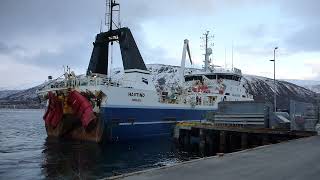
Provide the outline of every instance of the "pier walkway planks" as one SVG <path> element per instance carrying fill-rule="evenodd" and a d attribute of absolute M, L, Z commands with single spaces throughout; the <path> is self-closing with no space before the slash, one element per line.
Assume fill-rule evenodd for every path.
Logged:
<path fill-rule="evenodd" d="M 208 179 L 231 180 L 237 179 L 238 180 L 268 180 L 272 179 L 309 180 L 320 180 L 320 136 L 314 136 L 312 137 L 294 140 L 278 144 L 274 144 L 229 154 L 226 154 L 222 157 L 212 157 L 186 162 L 169 167 L 153 169 L 125 175 L 112 178 L 118 179 L 139 180 L 181 179 L 186 180 L 203 180 Z"/>

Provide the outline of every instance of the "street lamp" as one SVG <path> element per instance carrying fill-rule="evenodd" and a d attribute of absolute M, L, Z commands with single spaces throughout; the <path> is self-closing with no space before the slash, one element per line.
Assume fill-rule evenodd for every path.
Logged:
<path fill-rule="evenodd" d="M 275 64 L 276 60 L 275 57 L 275 53 L 278 48 L 279 47 L 275 47 L 274 50 L 274 58 L 271 60 L 269 60 L 274 62 L 274 111 L 275 113 L 277 109 L 276 106 L 276 85 L 275 70 Z"/>

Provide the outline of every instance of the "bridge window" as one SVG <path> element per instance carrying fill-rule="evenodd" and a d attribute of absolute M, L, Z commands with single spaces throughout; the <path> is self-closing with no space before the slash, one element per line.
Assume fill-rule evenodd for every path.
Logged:
<path fill-rule="evenodd" d="M 206 75 L 207 78 L 211 80 L 215 80 L 217 76 L 215 75 Z"/>
<path fill-rule="evenodd" d="M 233 80 L 233 75 L 218 75 L 218 79 L 222 79 Z"/>
<path fill-rule="evenodd" d="M 231 75 L 226 75 L 226 79 L 231 80 L 233 80 L 233 76 Z"/>
<path fill-rule="evenodd" d="M 241 77 L 237 76 L 235 76 L 232 78 L 236 81 L 241 81 Z"/>
<path fill-rule="evenodd" d="M 185 79 L 186 83 L 188 81 L 196 81 L 197 80 L 202 81 L 202 76 L 189 76 L 185 77 Z"/>
<path fill-rule="evenodd" d="M 225 76 L 226 75 L 218 75 L 217 78 L 220 79 L 226 79 Z"/>

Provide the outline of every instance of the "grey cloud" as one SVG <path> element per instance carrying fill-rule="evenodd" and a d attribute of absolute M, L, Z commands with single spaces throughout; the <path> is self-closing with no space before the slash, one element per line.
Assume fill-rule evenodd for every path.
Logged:
<path fill-rule="evenodd" d="M 271 55 L 273 54 L 273 48 L 280 45 L 278 44 L 280 43 L 268 41 L 252 41 L 251 43 L 239 45 L 235 47 L 235 51 L 241 52 L 241 53 L 245 54 L 254 55 L 258 56 L 265 57 L 266 60 L 268 60 L 268 58 L 272 59 Z"/>
<path fill-rule="evenodd" d="M 44 51 L 40 52 L 37 56 L 30 58 L 17 58 L 17 59 L 20 63 L 27 64 L 31 64 L 36 66 L 40 66 L 48 68 L 56 67 L 60 67 L 64 65 L 68 65 L 72 67 L 77 66 L 75 67 L 85 68 L 88 64 L 90 58 L 91 52 L 91 47 L 88 47 L 84 45 L 80 44 L 72 47 L 69 47 L 58 53 L 54 53 L 46 51 Z"/>
<path fill-rule="evenodd" d="M 89 26 L 91 22 L 95 22 L 94 17 L 98 16 L 101 14 L 103 14 L 104 8 L 103 6 L 99 7 L 99 2 L 93 3 L 91 1 L 81 0 L 73 1 L 67 0 L 69 1 L 58 0 L 54 1 L 44 0 L 30 0 L 23 2 L 16 0 L 2 0 L 0 8 L 0 21 L 2 25 L 0 32 L 4 32 L 10 34 L 14 34 L 18 32 L 26 34 L 31 33 L 35 33 L 51 29 L 51 30 L 62 31 L 60 30 L 69 31 L 74 31 L 81 27 Z M 104 5 L 103 0 L 99 0 L 102 6 Z M 99 20 L 97 18 L 96 23 L 98 24 Z"/>
<path fill-rule="evenodd" d="M 2 25 L 0 32 L 6 34 L 6 36 L 14 35 L 18 32 L 22 34 L 35 33 L 48 30 L 74 32 L 97 32 L 100 24 L 100 20 L 104 19 L 105 5 L 105 0 L 98 0 L 94 1 L 88 0 L 57 0 L 53 1 L 49 0 L 29 0 L 26 2 L 22 2 L 18 0 L 2 0 L 0 6 L 0 21 Z M 121 4 L 121 15 L 125 25 L 139 24 L 144 21 L 158 17 L 167 17 L 172 18 L 182 16 L 182 17 L 199 16 L 211 14 L 218 9 L 227 4 L 241 4 L 241 2 L 249 2 L 249 0 L 239 0 L 241 1 L 228 0 L 223 2 L 216 0 L 201 0 L 197 1 L 191 0 L 165 0 L 161 1 L 155 0 L 136 0 L 132 1 L 124 0 L 119 0 Z"/>
<path fill-rule="evenodd" d="M 309 24 L 309 25 L 294 33 L 290 36 L 285 39 L 285 42 L 290 50 L 293 52 L 302 52 L 300 51 L 309 52 L 319 52 L 320 50 L 320 38 L 319 34 L 320 30 L 320 24 Z"/>
<path fill-rule="evenodd" d="M 320 39 L 319 34 L 320 30 L 320 26 L 319 19 L 320 13 L 319 9 L 320 5 L 320 1 L 316 0 L 304 0 L 306 1 L 298 0 L 292 0 L 288 6 L 288 1 L 282 1 L 281 7 L 283 15 L 290 20 L 295 22 L 298 30 L 297 30 L 292 33 L 287 35 L 284 39 L 284 43 L 288 46 L 288 50 L 293 53 L 296 52 L 320 52 L 320 45 L 319 43 Z"/>
<path fill-rule="evenodd" d="M 11 46 L 4 42 L 1 42 L 0 40 L 0 54 L 5 55 L 13 55 L 15 52 L 23 50 L 23 48 L 19 46 Z"/>
<path fill-rule="evenodd" d="M 298 18 L 300 20 L 317 21 L 320 14 L 319 8 L 320 6 L 320 1 L 316 0 L 289 0 L 291 1 L 285 0 L 279 1 L 280 3 L 280 7 L 282 14 L 287 16 L 287 18 L 297 19 Z"/>
<path fill-rule="evenodd" d="M 0 43 L 0 53 L 5 53 L 20 63 L 30 64 L 36 66 L 41 66 L 46 67 L 60 65 L 67 63 L 77 65 L 79 64 L 78 60 L 84 57 L 90 57 L 91 47 L 94 40 L 94 35 L 98 32 L 101 18 L 104 13 L 105 0 L 92 1 L 86 0 L 68 1 L 60 0 L 51 1 L 47 0 L 30 0 L 26 1 L 12 0 L 2 0 L 0 3 L 0 21 L 1 25 L 0 32 L 0 38 L 4 43 Z M 52 49 L 45 49 L 44 44 L 52 44 L 59 49 L 62 49 L 62 52 L 52 53 Z M 38 49 L 40 52 L 34 56 L 30 57 L 25 57 L 12 52 L 19 51 L 27 55 Z M 78 39 L 82 40 L 82 44 L 72 44 L 73 48 L 64 44 Z M 60 39 L 55 39 L 58 35 Z M 32 48 L 28 47 L 31 43 Z M 46 47 L 50 48 L 51 46 Z"/>
<path fill-rule="evenodd" d="M 18 57 L 16 60 L 24 63 L 30 63 L 36 66 L 44 66 L 44 67 L 60 65 L 65 63 L 77 65 L 78 59 L 88 58 L 84 61 L 88 62 L 92 48 L 91 44 L 94 39 L 94 35 L 99 31 L 100 21 L 104 18 L 105 6 L 105 0 L 98 0 L 94 1 L 90 0 L 30 0 L 26 1 L 12 0 L 2 0 L 0 3 L 0 21 L 1 25 L 0 34 L 0 39 L 9 42 L 10 47 L 20 47 L 26 51 L 29 49 L 25 47 L 26 42 L 22 42 L 23 37 L 38 36 L 50 36 L 50 33 L 58 34 L 67 41 L 79 38 L 83 40 L 81 44 L 70 47 L 64 47 L 63 42 L 57 42 L 53 39 L 48 38 L 58 46 L 62 46 L 63 52 L 55 53 L 42 49 L 40 53 L 31 59 Z M 246 0 L 239 1 L 233 0 L 220 1 L 216 0 L 201 0 L 197 1 L 191 0 L 165 0 L 161 1 L 155 0 L 120 0 L 123 25 L 131 28 L 141 51 L 143 55 L 146 59 L 155 59 L 151 57 L 156 52 L 162 51 L 156 55 L 162 57 L 164 53 L 160 46 L 156 49 L 150 48 L 146 41 L 141 23 L 156 18 L 166 18 L 170 19 L 177 18 L 187 18 L 191 16 L 205 16 L 221 9 L 226 6 L 240 6 L 258 1 Z M 34 46 L 42 46 L 41 42 Z M 44 31 L 49 33 L 43 33 Z"/>
<path fill-rule="evenodd" d="M 265 24 L 259 24 L 253 27 L 249 27 L 244 33 L 245 34 L 249 37 L 251 38 L 258 39 L 262 39 L 269 35 L 270 33 L 269 28 L 270 27 Z"/>
<path fill-rule="evenodd" d="M 316 77 L 312 78 L 317 80 L 320 79 L 320 64 L 318 62 L 320 61 L 316 60 L 315 62 L 311 60 L 306 60 L 304 64 L 305 66 L 310 67 L 310 68 L 312 72 L 315 76 Z"/>
<path fill-rule="evenodd" d="M 280 10 L 279 24 L 275 27 L 272 27 L 267 24 L 259 24 L 253 27 L 249 27 L 244 33 L 248 35 L 248 39 L 254 39 L 258 42 L 253 44 L 261 43 L 264 44 L 259 47 L 264 48 L 270 48 L 269 45 L 278 46 L 281 42 L 281 48 L 284 55 L 297 53 L 302 52 L 320 52 L 320 43 L 319 45 L 320 38 L 319 34 L 320 30 L 320 25 L 318 17 L 320 16 L 320 12 L 319 9 L 320 5 L 320 1 L 316 0 L 291 0 L 289 1 L 285 0 L 280 1 L 275 1 L 275 5 L 277 5 Z M 264 50 L 245 45 L 240 49 L 247 53 L 264 52 Z M 270 40 L 276 41 L 271 43 Z M 249 48 L 246 50 L 243 48 Z"/>
<path fill-rule="evenodd" d="M 7 53 L 11 51 L 10 49 L 5 43 L 1 42 L 0 43 L 0 53 Z"/>

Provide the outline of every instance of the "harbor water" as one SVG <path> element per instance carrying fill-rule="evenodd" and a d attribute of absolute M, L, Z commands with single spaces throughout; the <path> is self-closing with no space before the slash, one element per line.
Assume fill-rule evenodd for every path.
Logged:
<path fill-rule="evenodd" d="M 109 144 L 111 143 L 98 144 L 75 141 L 60 140 L 47 138 L 43 120 L 42 121 L 43 110 L 8 110 L 0 109 L 0 179 L 95 179 L 144 169 L 154 167 L 159 167 L 183 161 L 189 158 L 187 154 L 177 151 L 171 139 L 163 138 L 157 138 Z"/>

